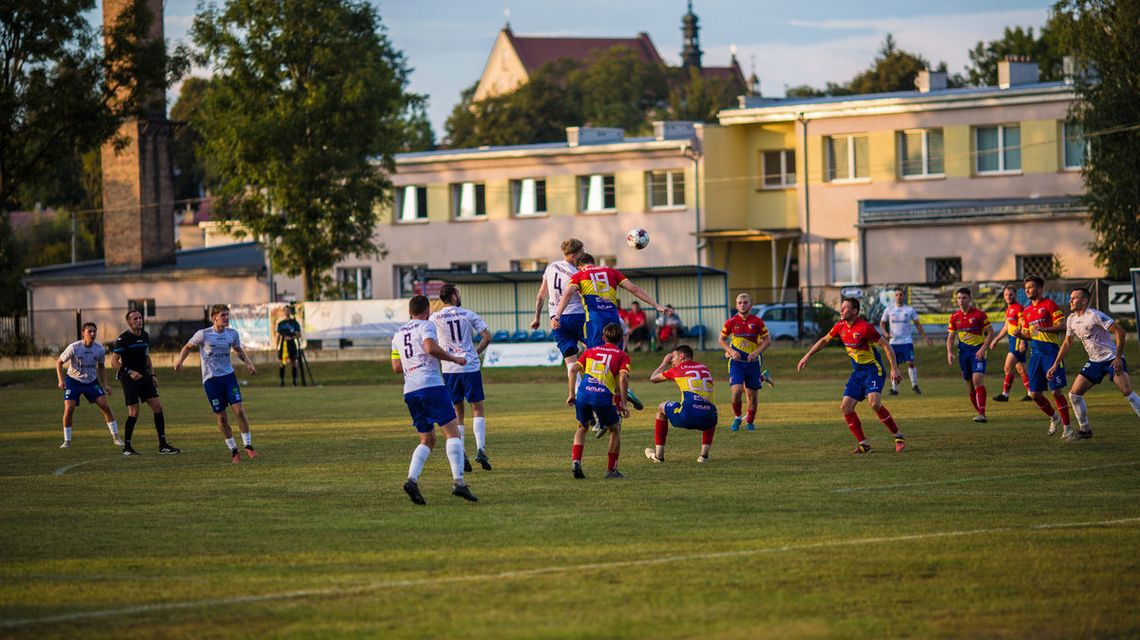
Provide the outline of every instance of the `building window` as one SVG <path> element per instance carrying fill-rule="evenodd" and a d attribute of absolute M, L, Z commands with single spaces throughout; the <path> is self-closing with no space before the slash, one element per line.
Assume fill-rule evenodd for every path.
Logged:
<path fill-rule="evenodd" d="M 527 216 L 543 214 L 547 213 L 546 190 L 546 180 L 528 178 L 524 179 L 511 181 L 512 213 L 516 216 Z"/>
<path fill-rule="evenodd" d="M 857 244 L 852 240 L 832 240 L 830 245 L 832 284 L 850 284 L 859 282 L 857 267 L 858 261 Z"/>
<path fill-rule="evenodd" d="M 156 304 L 155 299 L 133 299 L 128 301 L 127 308 L 128 312 L 137 311 L 143 314 L 144 318 L 151 317 L 155 317 L 156 313 Z"/>
<path fill-rule="evenodd" d="M 617 257 L 612 255 L 600 255 L 596 257 L 596 262 L 597 266 L 616 267 L 618 262 Z"/>
<path fill-rule="evenodd" d="M 1021 171 L 1020 125 L 999 125 L 991 127 L 980 127 L 976 129 L 976 170 L 978 174 L 1012 173 Z"/>
<path fill-rule="evenodd" d="M 865 180 L 869 179 L 869 144 L 867 135 L 844 135 L 824 137 L 827 163 L 827 180 L 836 182 Z"/>
<path fill-rule="evenodd" d="M 510 261 L 510 270 L 515 272 L 524 271 L 544 271 L 549 263 L 546 259 L 517 259 Z"/>
<path fill-rule="evenodd" d="M 454 218 L 463 220 L 482 218 L 486 216 L 485 185 L 481 183 L 465 182 L 451 185 L 452 210 Z"/>
<path fill-rule="evenodd" d="M 395 290 L 399 298 L 409 297 L 415 294 L 415 285 L 417 277 L 417 273 L 427 269 L 427 265 L 397 265 L 393 267 L 396 282 Z"/>
<path fill-rule="evenodd" d="M 336 269 L 336 275 L 342 299 L 347 300 L 358 300 L 373 299 L 371 267 L 345 267 Z"/>
<path fill-rule="evenodd" d="M 451 265 L 451 271 L 460 271 L 472 273 L 487 273 L 487 262 L 453 262 Z"/>
<path fill-rule="evenodd" d="M 616 203 L 615 180 L 612 174 L 595 174 L 593 175 L 579 177 L 579 200 L 580 210 L 587 213 L 616 211 Z"/>
<path fill-rule="evenodd" d="M 1077 123 L 1065 122 L 1062 127 L 1063 131 L 1063 165 L 1065 169 L 1080 169 L 1084 164 L 1088 147 L 1088 143 L 1084 136 L 1082 126 Z"/>
<path fill-rule="evenodd" d="M 761 158 L 763 182 L 763 189 L 780 189 L 792 187 L 796 184 L 795 151 L 790 149 L 775 151 L 765 151 L 761 153 Z"/>
<path fill-rule="evenodd" d="M 899 133 L 899 153 L 901 168 L 902 177 L 917 177 L 940 176 L 944 174 L 943 130 L 939 128 L 922 130 L 904 131 Z"/>
<path fill-rule="evenodd" d="M 397 221 L 408 222 L 419 220 L 426 220 L 428 216 L 427 207 L 427 190 L 425 186 L 405 186 L 397 189 L 396 200 Z"/>
<path fill-rule="evenodd" d="M 1053 254 L 1038 254 L 1034 255 L 1016 255 L 1017 278 L 1022 279 L 1035 276 L 1045 279 L 1055 279 L 1060 277 L 1059 262 Z"/>
<path fill-rule="evenodd" d="M 672 208 L 685 207 L 685 184 L 683 171 L 652 171 L 646 173 L 647 187 L 647 192 L 649 196 L 649 205 L 650 209 L 663 208 Z"/>
<path fill-rule="evenodd" d="M 960 257 L 954 257 L 950 258 L 926 258 L 926 282 L 932 284 L 948 284 L 962 282 L 962 262 Z"/>

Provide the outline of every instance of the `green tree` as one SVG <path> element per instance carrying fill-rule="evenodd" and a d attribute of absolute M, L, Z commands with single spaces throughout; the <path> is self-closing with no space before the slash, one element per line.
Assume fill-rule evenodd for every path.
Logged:
<path fill-rule="evenodd" d="M 1058 17 L 1054 14 L 1036 37 L 1032 27 L 1025 29 L 1021 27 L 1005 28 L 1002 38 L 987 43 L 979 41 L 968 53 L 971 62 L 966 68 L 966 81 L 972 86 L 996 86 L 998 82 L 998 63 L 1011 55 L 1027 57 L 1038 63 L 1041 81 L 1053 81 L 1062 79 L 1062 62 L 1064 54 L 1061 47 L 1057 31 L 1059 27 Z"/>
<path fill-rule="evenodd" d="M 528 83 L 507 94 L 487 98 L 477 102 L 473 100 L 477 82 L 461 92 L 461 100 L 452 111 L 446 123 L 448 145 L 457 148 L 467 148 L 485 145 L 513 145 L 556 141 L 565 138 L 565 127 L 580 124 L 584 121 L 578 90 L 564 81 L 568 70 L 579 68 L 575 61 L 565 60 L 545 66 L 533 75 Z"/>
<path fill-rule="evenodd" d="M 847 85 L 847 89 L 853 94 L 880 93 L 915 90 L 914 80 L 919 71 L 929 68 L 930 64 L 923 56 L 899 49 L 892 35 L 888 33 L 871 67 L 855 76 Z"/>
<path fill-rule="evenodd" d="M 1137 169 L 1136 149 L 1140 149 L 1140 69 L 1135 64 L 1140 58 L 1140 3 L 1133 0 L 1063 0 L 1054 6 L 1060 44 L 1074 56 L 1077 67 L 1092 72 L 1077 75 L 1074 81 L 1077 100 L 1071 110 L 1071 116 L 1080 126 L 1089 142 L 1083 174 L 1086 190 L 1083 199 L 1090 211 L 1090 225 L 1096 236 L 1090 247 L 1096 256 L 1096 264 L 1105 268 L 1111 279 L 1128 279 L 1130 267 L 1140 266 L 1140 173 Z"/>
<path fill-rule="evenodd" d="M 305 299 L 314 299 L 333 285 L 327 271 L 346 257 L 384 255 L 384 246 L 374 238 L 380 206 L 391 198 L 390 172 L 394 170 L 392 154 L 400 148 L 406 124 L 400 119 L 415 96 L 407 92 L 408 72 L 403 56 L 391 46 L 377 12 L 368 2 L 349 0 L 232 0 L 223 8 L 207 7 L 196 18 L 191 31 L 203 63 L 211 63 L 214 74 L 200 117 L 207 158 L 218 174 L 218 211 L 235 233 L 265 240 L 275 268 L 303 279 Z"/>
<path fill-rule="evenodd" d="M 584 67 L 570 74 L 566 82 L 582 95 L 582 124 L 601 127 L 620 127 L 632 133 L 643 133 L 651 128 L 645 114 L 652 108 L 663 104 L 668 95 L 668 85 L 663 67 L 643 60 L 635 51 L 625 46 L 616 46 L 603 51 L 592 54 Z"/>
<path fill-rule="evenodd" d="M 737 85 L 714 78 L 707 78 L 694 68 L 676 70 L 669 92 L 669 117 L 673 119 L 706 122 L 716 122 L 717 114 L 721 109 L 735 105 L 737 96 L 744 92 L 744 88 Z"/>

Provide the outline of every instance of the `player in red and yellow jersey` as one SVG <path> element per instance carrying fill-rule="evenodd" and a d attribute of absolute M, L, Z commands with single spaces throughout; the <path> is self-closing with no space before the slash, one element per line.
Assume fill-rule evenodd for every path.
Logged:
<path fill-rule="evenodd" d="M 954 359 L 953 349 L 955 337 L 958 341 L 958 358 L 963 379 L 966 383 L 971 403 L 977 415 L 973 418 L 975 422 L 983 423 L 988 422 L 985 413 L 986 393 L 984 385 L 984 377 L 987 363 L 986 358 L 993 330 L 986 314 L 972 305 L 972 293 L 969 288 L 963 287 L 956 291 L 957 310 L 951 314 L 946 344 L 948 365 L 952 367 Z"/>
<path fill-rule="evenodd" d="M 572 372 L 582 374 L 576 390 L 572 377 L 569 383 L 569 394 L 567 404 L 575 407 L 578 423 L 573 442 L 572 453 L 572 471 L 575 478 L 580 479 L 585 477 L 581 467 L 581 463 L 587 426 L 595 419 L 604 434 L 607 429 L 610 434 L 607 478 L 616 479 L 624 478 L 617 468 L 620 448 L 621 417 L 629 417 L 629 412 L 625 405 L 627 397 L 630 357 L 619 345 L 624 335 L 619 323 L 611 323 L 603 329 L 604 345 L 587 349 L 572 367 Z"/>
<path fill-rule="evenodd" d="M 1012 285 L 1007 285 L 1002 293 L 1007 306 L 1005 312 L 1005 322 L 1002 327 L 989 343 L 990 350 L 1004 337 L 1008 336 L 1009 351 L 1004 362 L 1004 374 L 1003 389 L 1001 393 L 993 397 L 994 401 L 1005 402 L 1009 401 L 1009 391 L 1012 385 L 1015 373 L 1020 374 L 1027 393 L 1021 400 L 1028 401 L 1032 399 L 1028 394 L 1028 378 L 1025 367 L 1026 357 L 1026 342 L 1016 337 L 1022 321 L 1023 306 L 1017 302 L 1017 288 Z"/>
<path fill-rule="evenodd" d="M 1054 301 L 1043 296 L 1044 281 L 1040 277 L 1032 276 L 1024 280 L 1025 293 L 1031 303 L 1023 309 L 1023 326 L 1016 336 L 1029 342 L 1028 374 L 1030 395 L 1045 414 L 1051 417 L 1047 435 L 1055 434 L 1059 422 L 1063 427 L 1063 436 L 1071 433 L 1069 406 L 1063 390 L 1067 383 L 1063 361 L 1056 359 L 1066 328 L 1063 312 Z M 1051 391 L 1057 406 L 1056 412 L 1043 393 L 1047 389 Z M 1047 375 L 1055 360 L 1058 364 L 1053 376 Z"/>
<path fill-rule="evenodd" d="M 741 426 L 742 394 L 747 401 L 746 430 L 755 430 L 754 420 L 757 409 L 757 392 L 765 380 L 771 384 L 771 379 L 762 367 L 762 354 L 771 344 L 769 333 L 763 320 L 751 313 L 752 301 L 750 294 L 742 293 L 736 297 L 737 313 L 725 322 L 719 340 L 729 364 L 729 380 L 734 418 L 729 431 L 737 431 Z"/>
<path fill-rule="evenodd" d="M 666 309 L 655 301 L 643 290 L 627 278 L 619 271 L 610 267 L 597 266 L 594 257 L 588 253 L 583 253 L 578 258 L 576 264 L 579 270 L 570 279 L 566 293 L 575 292 L 580 294 L 586 313 L 585 339 L 587 348 L 600 346 L 605 343 L 603 335 L 604 327 L 611 323 L 621 324 L 617 302 L 618 288 L 624 288 L 633 295 L 655 308 L 659 314 L 666 314 Z M 551 319 L 552 327 L 557 329 L 560 322 L 559 318 L 572 296 L 564 295 Z"/>
<path fill-rule="evenodd" d="M 645 449 L 645 455 L 649 460 L 659 463 L 664 461 L 666 440 L 670 424 L 677 428 L 702 431 L 702 445 L 698 463 L 707 462 L 717 423 L 717 412 L 713 397 L 713 377 L 707 366 L 693 360 L 693 349 L 687 345 L 680 345 L 667 354 L 650 377 L 651 382 L 656 383 L 674 380 L 682 394 L 681 402 L 670 401 L 659 404 L 654 426 L 655 447 Z"/>
<path fill-rule="evenodd" d="M 841 339 L 852 362 L 853 371 L 846 385 L 840 407 L 849 428 L 858 441 L 858 446 L 851 452 L 857 454 L 868 453 L 872 448 L 864 433 L 860 420 L 855 411 L 856 404 L 865 398 L 882 422 L 893 435 L 897 453 L 905 449 L 905 438 L 898 428 L 891 414 L 881 402 L 884 374 L 879 348 L 886 353 L 890 366 L 890 377 L 897 382 L 902 379 L 889 343 L 872 324 L 859 316 L 860 302 L 853 298 L 845 298 L 840 306 L 841 320 L 822 338 L 814 344 L 798 363 L 797 372 L 805 369 L 811 356 L 824 348 L 833 339 Z"/>

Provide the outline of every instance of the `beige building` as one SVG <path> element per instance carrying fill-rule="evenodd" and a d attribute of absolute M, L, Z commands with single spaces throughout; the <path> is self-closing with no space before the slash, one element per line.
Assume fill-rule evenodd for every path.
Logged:
<path fill-rule="evenodd" d="M 709 128 L 705 141 L 708 265 L 731 272 L 733 288 L 793 286 L 829 287 L 874 283 L 940 283 L 967 280 L 1015 280 L 1027 275 L 1061 272 L 1068 277 L 1102 277 L 1086 249 L 1093 236 L 1075 196 L 1084 191 L 1080 171 L 1086 146 L 1079 128 L 1066 121 L 1075 93 L 1065 82 L 1039 83 L 1034 63 L 1002 62 L 1000 87 L 946 89 L 944 74 L 923 72 L 914 91 L 845 97 L 772 100 L 742 97 L 740 107 L 720 112 L 721 128 Z"/>

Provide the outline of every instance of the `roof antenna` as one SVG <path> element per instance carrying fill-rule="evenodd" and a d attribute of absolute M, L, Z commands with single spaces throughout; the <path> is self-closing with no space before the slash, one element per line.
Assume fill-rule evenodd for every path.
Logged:
<path fill-rule="evenodd" d="M 505 29 L 510 31 L 510 13 L 509 2 L 505 2 L 504 11 L 503 13 L 505 21 Z"/>

